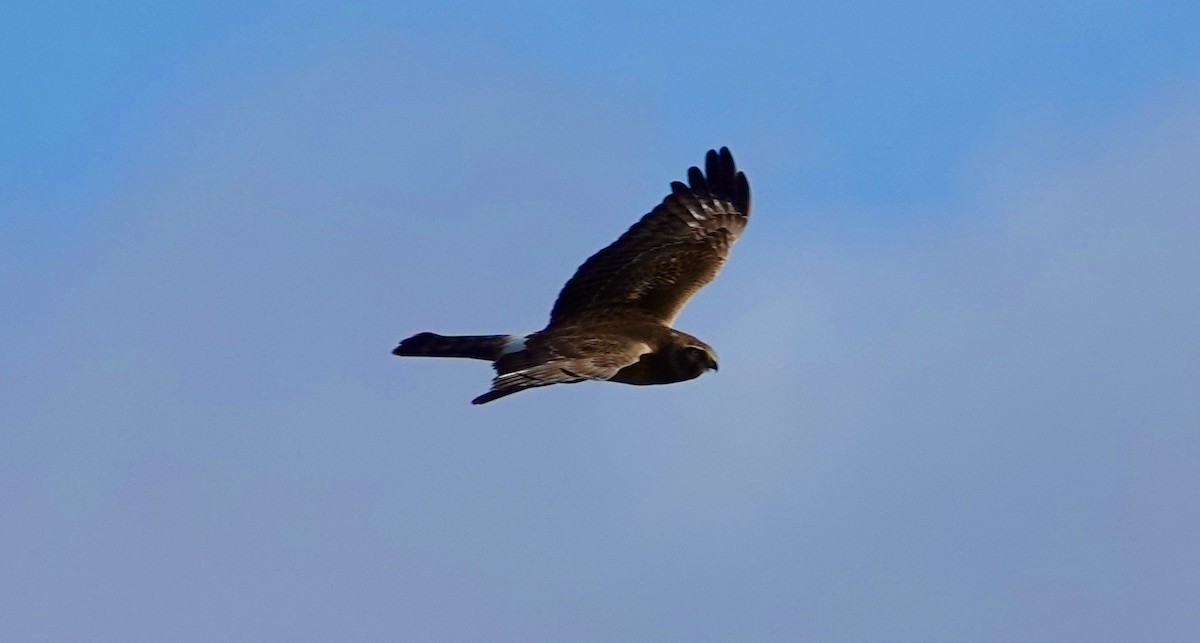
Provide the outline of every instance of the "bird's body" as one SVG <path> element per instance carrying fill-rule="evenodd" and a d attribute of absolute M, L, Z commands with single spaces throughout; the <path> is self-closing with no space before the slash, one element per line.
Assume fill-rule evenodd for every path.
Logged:
<path fill-rule="evenodd" d="M 528 388 L 592 380 L 603 380 L 638 385 L 664 384 L 690 380 L 717 366 L 714 350 L 699 339 L 669 327 L 687 299 L 717 274 L 731 246 L 746 225 L 749 211 L 749 190 L 745 175 L 737 171 L 728 149 L 708 152 L 705 173 L 690 167 L 689 184 L 672 183 L 672 194 L 612 244 L 589 258 L 563 288 L 551 312 L 551 321 L 545 329 L 528 335 L 444 336 L 426 332 L 404 339 L 392 353 L 403 356 L 463 357 L 493 361 L 497 373 L 490 391 L 472 401 L 478 405 Z"/>

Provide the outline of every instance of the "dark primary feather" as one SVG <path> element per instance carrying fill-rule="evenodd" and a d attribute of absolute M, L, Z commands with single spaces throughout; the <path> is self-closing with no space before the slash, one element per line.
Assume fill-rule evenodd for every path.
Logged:
<path fill-rule="evenodd" d="M 719 152 L 711 150 L 707 154 L 705 172 L 694 166 L 688 170 L 688 185 L 673 181 L 671 194 L 613 243 L 588 259 L 562 289 L 551 313 L 550 327 L 575 320 L 606 316 L 618 310 L 622 316 L 647 318 L 668 325 L 693 293 L 713 279 L 723 264 L 729 249 L 747 224 L 750 204 L 749 186 L 744 173 L 737 171 L 729 149 L 723 147 Z"/>

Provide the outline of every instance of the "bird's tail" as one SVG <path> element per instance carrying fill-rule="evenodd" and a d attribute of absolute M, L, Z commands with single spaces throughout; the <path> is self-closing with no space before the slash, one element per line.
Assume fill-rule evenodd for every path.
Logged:
<path fill-rule="evenodd" d="M 459 336 L 444 336 L 429 332 L 423 332 L 403 340 L 391 353 L 398 356 L 423 356 L 468 358 L 494 361 L 500 357 L 509 335 Z"/>

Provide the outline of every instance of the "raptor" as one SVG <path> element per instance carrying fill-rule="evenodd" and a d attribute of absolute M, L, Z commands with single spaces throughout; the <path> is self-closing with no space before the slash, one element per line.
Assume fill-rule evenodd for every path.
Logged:
<path fill-rule="evenodd" d="M 496 374 L 490 390 L 472 401 L 478 405 L 531 388 L 593 380 L 639 385 L 668 384 L 692 379 L 718 367 L 715 351 L 703 341 L 670 327 L 687 300 L 720 272 L 731 247 L 747 225 L 750 205 L 749 183 L 727 148 L 708 151 L 704 171 L 692 166 L 687 173 L 688 182 L 671 182 L 671 193 L 615 241 L 585 261 L 559 293 L 546 328 L 526 335 L 445 336 L 425 331 L 403 340 L 392 352 L 399 356 L 460 357 L 492 361 Z"/>

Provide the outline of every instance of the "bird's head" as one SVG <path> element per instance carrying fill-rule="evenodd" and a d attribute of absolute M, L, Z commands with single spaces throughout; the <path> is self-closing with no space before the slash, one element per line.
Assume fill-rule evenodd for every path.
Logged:
<path fill-rule="evenodd" d="M 675 363 L 681 374 L 688 379 L 697 377 L 708 370 L 719 370 L 715 352 L 710 346 L 696 340 L 680 347 L 674 352 Z"/>

